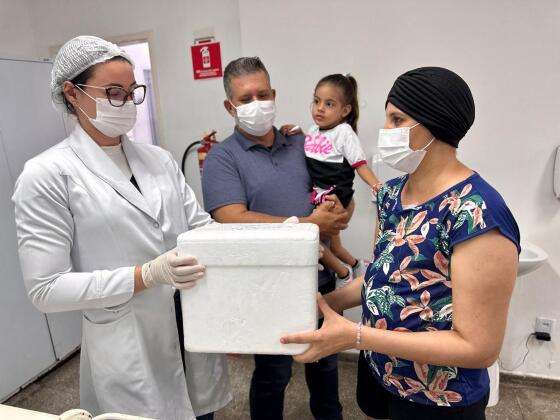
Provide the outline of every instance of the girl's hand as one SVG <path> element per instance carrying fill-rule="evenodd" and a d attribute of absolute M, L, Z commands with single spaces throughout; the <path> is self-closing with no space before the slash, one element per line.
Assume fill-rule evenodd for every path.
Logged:
<path fill-rule="evenodd" d="M 281 126 L 280 131 L 284 136 L 288 135 L 303 134 L 303 133 L 302 129 L 298 126 L 293 124 L 288 124 Z"/>
<path fill-rule="evenodd" d="M 375 184 L 371 187 L 373 195 L 375 196 L 379 191 L 383 185 L 383 183 L 379 182 Z"/>
<path fill-rule="evenodd" d="M 342 206 L 339 200 L 336 196 L 326 196 L 326 201 L 313 210 L 312 215 L 300 219 L 300 223 L 314 223 L 318 225 L 322 235 L 328 237 L 338 234 L 340 230 L 346 229 L 348 225 L 347 220 L 348 213 Z"/>
<path fill-rule="evenodd" d="M 356 324 L 341 316 L 331 309 L 320 293 L 317 298 L 319 309 L 324 315 L 323 325 L 319 330 L 299 333 L 288 335 L 281 338 L 282 344 L 297 343 L 307 343 L 311 344 L 310 348 L 301 355 L 294 356 L 294 360 L 301 363 L 315 362 L 322 358 L 335 353 L 353 348 L 355 346 L 357 335 L 357 328 Z"/>
<path fill-rule="evenodd" d="M 372 203 L 376 203 L 377 201 L 377 195 L 383 184 L 381 182 L 374 184 L 371 188 L 371 201 Z"/>

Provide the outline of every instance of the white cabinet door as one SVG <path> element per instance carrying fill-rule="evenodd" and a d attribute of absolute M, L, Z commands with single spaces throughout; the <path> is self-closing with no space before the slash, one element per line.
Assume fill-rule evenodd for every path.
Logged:
<path fill-rule="evenodd" d="M 0 122 L 3 132 L 5 151 L 7 157 L 11 175 L 16 179 L 22 171 L 25 162 L 65 138 L 66 134 L 61 113 L 57 112 L 54 108 L 51 101 L 50 86 L 52 63 L 29 61 L 0 59 L 0 80 L 2 84 L 2 99 L 0 103 Z"/>
<path fill-rule="evenodd" d="M 13 183 L 8 168 L 8 162 L 3 150 L 2 132 L 0 128 L 0 274 L 0 401 L 17 390 L 21 386 L 33 379 L 56 362 L 45 316 L 32 306 L 28 298 L 23 282 L 18 260 L 14 217 L 11 197 L 13 190 Z"/>
<path fill-rule="evenodd" d="M 82 315 L 81 311 L 74 311 L 70 312 L 52 313 L 46 316 L 49 326 L 52 340 L 57 360 L 62 360 L 78 348 L 81 342 L 81 329 Z"/>
<path fill-rule="evenodd" d="M 12 182 L 11 188 L 21 172 L 26 161 L 67 137 L 66 132 L 61 114 L 52 107 L 50 91 L 50 83 L 52 63 L 44 62 L 0 59 L 0 80 L 3 98 L 0 102 L 0 127 L 3 131 L 4 149 Z M 81 311 L 56 314 L 48 314 L 47 318 L 57 360 L 62 359 L 79 346 L 81 338 Z M 12 241 L 2 235 L 0 242 Z M 11 264 L 18 264 L 17 257 Z M 13 213 L 9 216 L 13 221 Z"/>

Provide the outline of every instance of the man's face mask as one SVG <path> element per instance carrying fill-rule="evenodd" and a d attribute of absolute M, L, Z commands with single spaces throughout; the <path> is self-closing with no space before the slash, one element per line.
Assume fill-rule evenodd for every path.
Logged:
<path fill-rule="evenodd" d="M 235 119 L 238 126 L 240 128 L 248 134 L 259 137 L 263 136 L 269 132 L 273 125 L 275 117 L 276 109 L 274 100 L 267 100 L 263 101 L 255 100 L 253 102 L 236 107 L 229 101 L 236 111 Z"/>

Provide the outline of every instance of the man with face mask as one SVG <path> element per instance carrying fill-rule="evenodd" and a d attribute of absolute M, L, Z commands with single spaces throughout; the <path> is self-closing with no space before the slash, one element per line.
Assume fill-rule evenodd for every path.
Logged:
<path fill-rule="evenodd" d="M 281 223 L 291 216 L 296 216 L 301 223 L 316 223 L 323 234 L 331 235 L 346 227 L 347 215 L 337 198 L 331 195 L 328 202 L 314 210 L 309 200 L 311 181 L 306 169 L 303 135 L 285 137 L 273 126 L 275 114 L 275 90 L 271 88 L 269 74 L 260 59 L 255 57 L 243 57 L 230 62 L 224 71 L 224 85 L 227 98 L 224 102 L 225 109 L 235 120 L 236 126 L 233 134 L 220 144 L 213 148 L 206 158 L 202 183 L 206 210 L 218 221 L 224 223 Z M 292 358 L 288 356 L 256 355 L 250 394 L 251 418 L 256 419 L 282 419 L 284 391 L 291 377 Z M 316 419 L 340 419 L 342 410 L 338 397 L 337 359 L 335 355 L 320 360 L 316 363 L 306 365 L 306 378 L 310 392 L 310 408 Z M 319 291 L 324 294 L 335 289 L 334 277 L 326 271 L 319 274 Z"/>

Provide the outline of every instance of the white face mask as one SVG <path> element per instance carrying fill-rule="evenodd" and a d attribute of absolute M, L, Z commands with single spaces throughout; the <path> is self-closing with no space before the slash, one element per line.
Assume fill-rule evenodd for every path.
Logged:
<path fill-rule="evenodd" d="M 430 146 L 434 139 L 433 137 L 428 144 L 421 149 L 413 151 L 410 147 L 410 130 L 420 124 L 418 123 L 411 127 L 402 127 L 390 129 L 379 129 L 378 149 L 382 159 L 386 164 L 397 170 L 410 174 L 416 171 L 426 153 L 426 149 Z"/>
<path fill-rule="evenodd" d="M 236 107 L 230 102 L 231 105 L 235 108 L 236 112 L 235 120 L 237 125 L 244 131 L 249 134 L 258 137 L 263 136 L 269 132 L 273 125 L 276 111 L 275 102 L 272 100 L 263 101 L 255 100 L 256 101 Z"/>
<path fill-rule="evenodd" d="M 95 128 L 105 135 L 112 138 L 120 136 L 130 131 L 136 123 L 137 113 L 136 105 L 131 101 L 126 101 L 122 107 L 116 107 L 112 106 L 107 98 L 94 98 L 82 89 L 78 87 L 79 89 L 96 102 L 96 118 L 90 118 L 81 107 L 78 107 L 89 120 Z"/>

